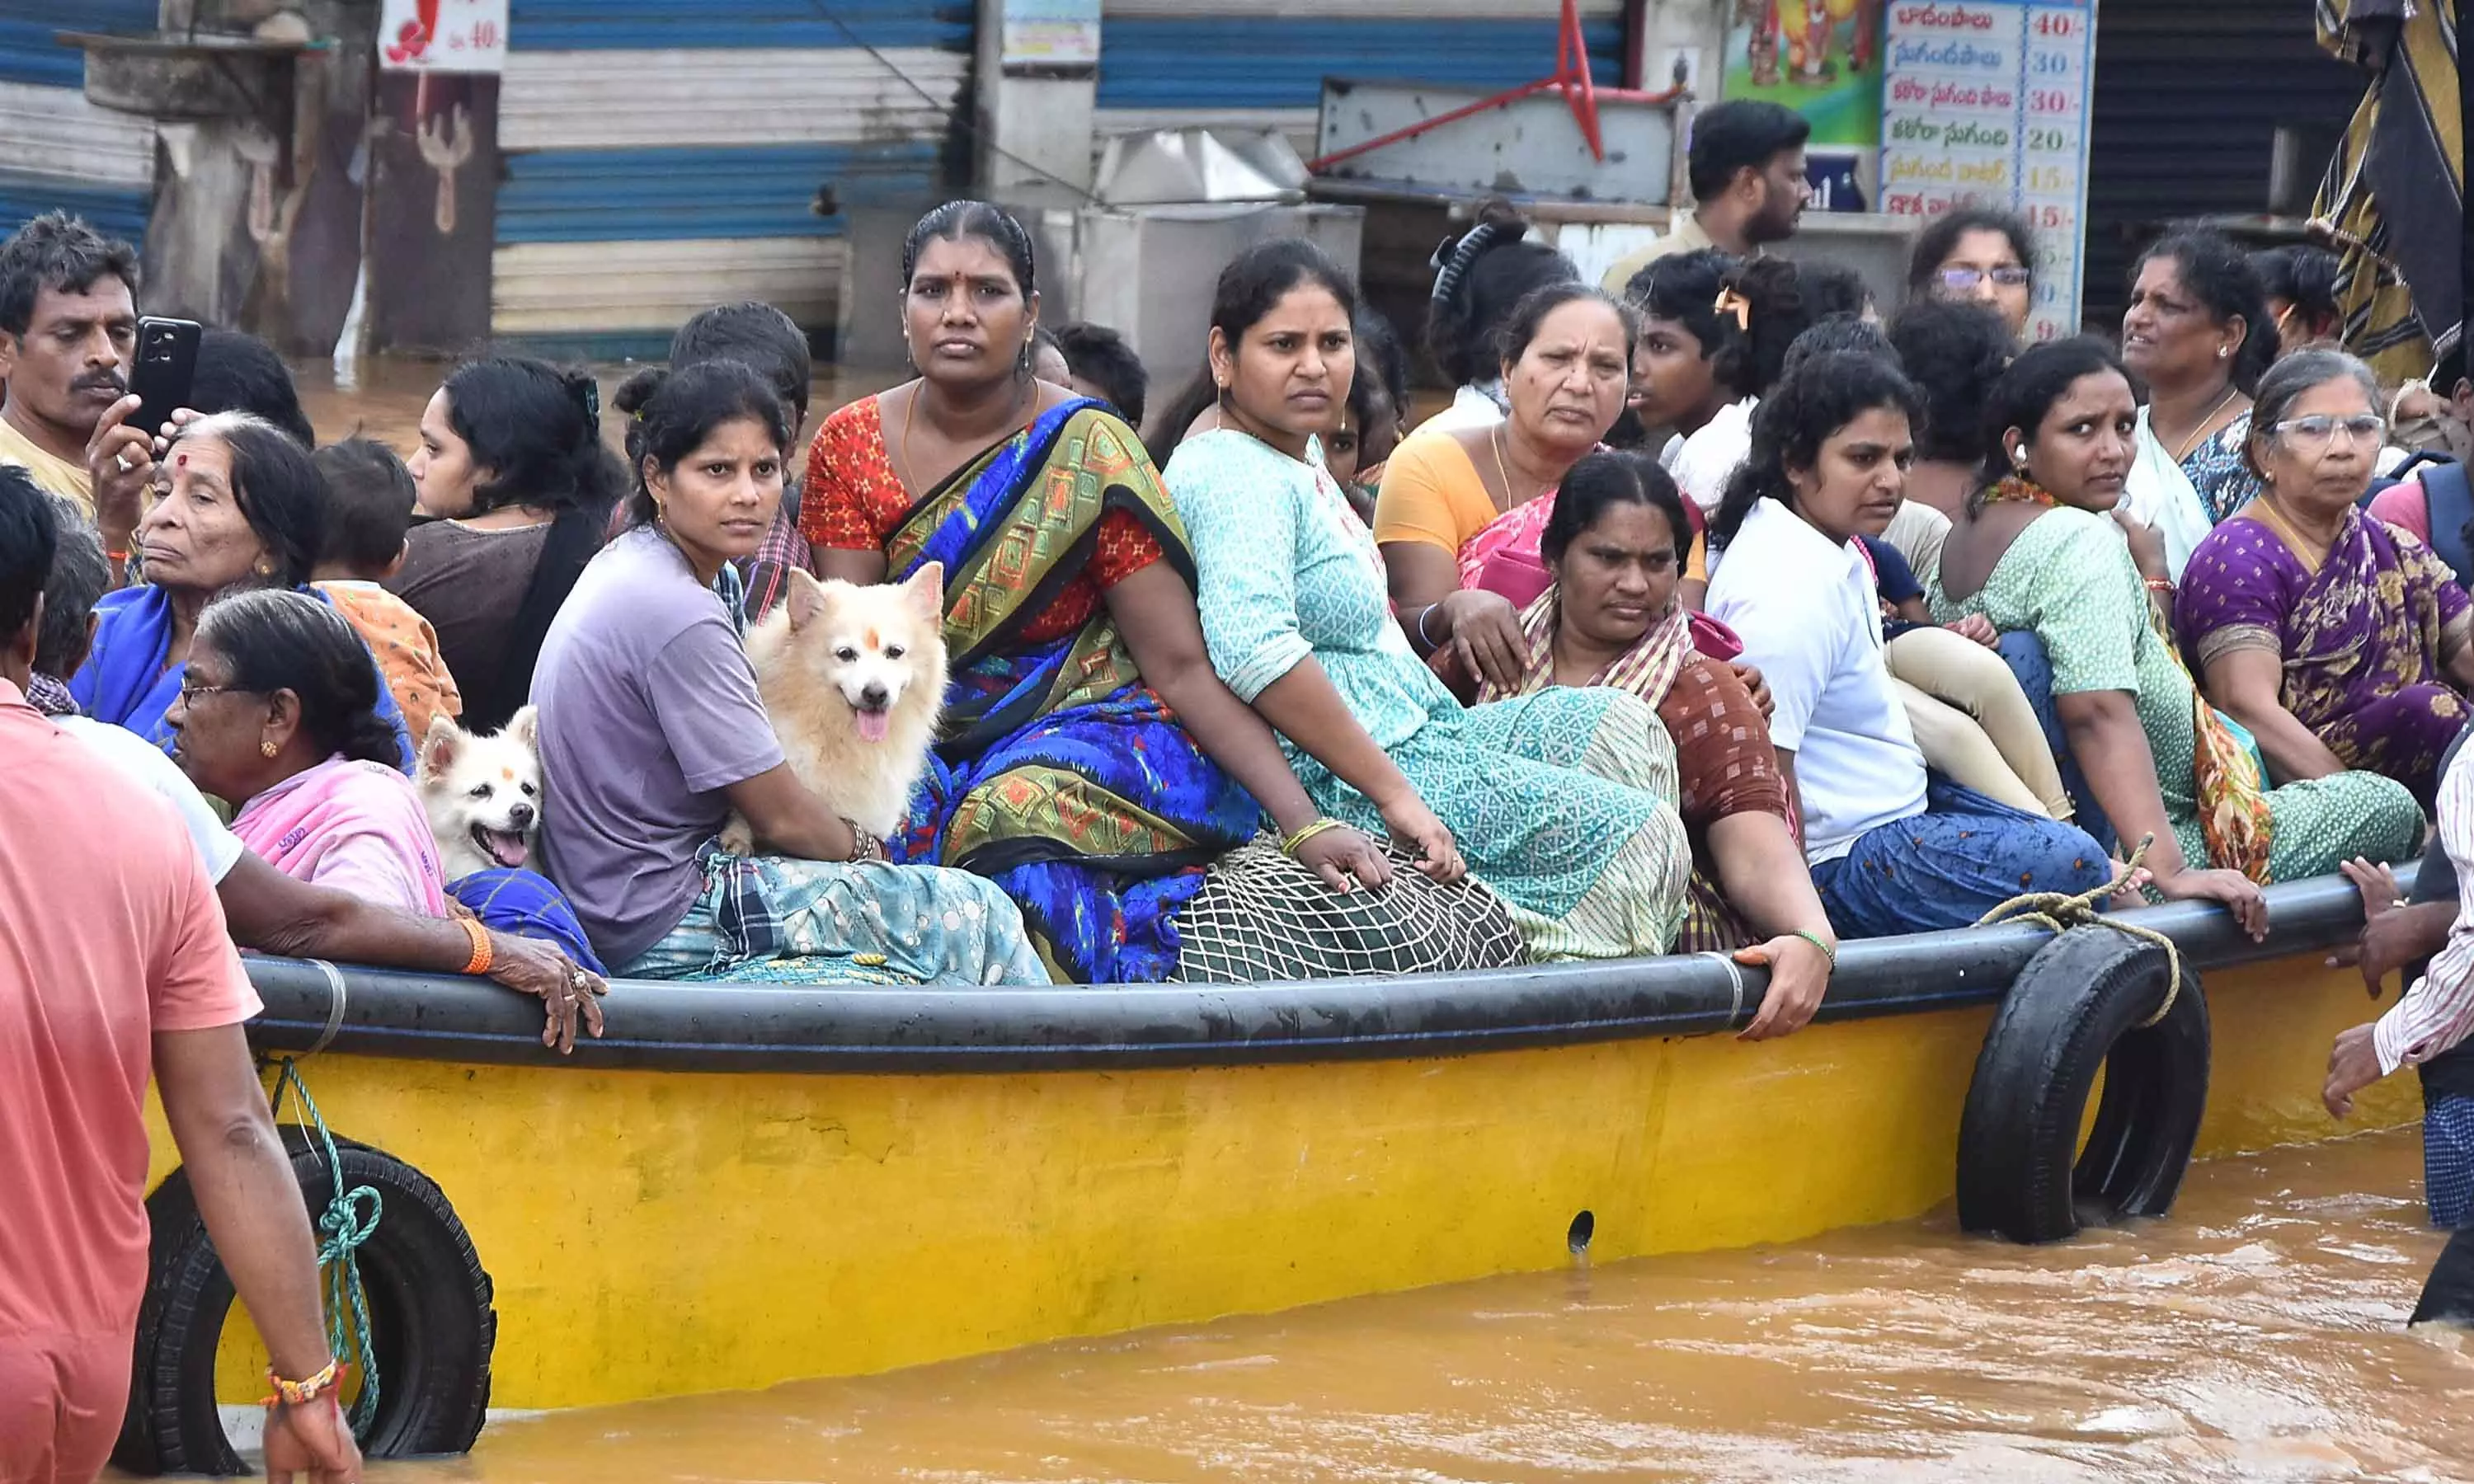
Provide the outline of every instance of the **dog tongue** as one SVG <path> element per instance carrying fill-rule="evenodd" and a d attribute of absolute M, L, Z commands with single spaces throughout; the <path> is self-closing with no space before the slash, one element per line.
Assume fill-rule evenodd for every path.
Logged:
<path fill-rule="evenodd" d="M 528 862 L 529 847 L 524 837 L 519 834 L 488 830 L 482 830 L 482 837 L 485 849 L 497 865 L 509 869 L 521 869 Z"/>
<path fill-rule="evenodd" d="M 885 741 L 889 730 L 889 713 L 884 710 L 861 710 L 856 712 L 857 729 L 862 740 L 872 743 Z"/>

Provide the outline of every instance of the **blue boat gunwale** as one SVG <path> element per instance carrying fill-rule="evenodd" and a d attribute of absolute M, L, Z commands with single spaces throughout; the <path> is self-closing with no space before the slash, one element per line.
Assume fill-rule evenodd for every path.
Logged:
<path fill-rule="evenodd" d="M 346 967 L 342 1022 L 328 1049 L 345 1054 L 483 1064 L 707 1072 L 940 1073 L 1225 1065 L 1420 1057 L 1728 1032 L 1747 1024 L 1759 1006 L 1766 974 L 1710 954 L 1607 962 L 1560 963 L 1491 971 L 1238 985 L 1076 986 L 957 989 L 614 982 L 607 1003 L 609 1033 L 562 1058 L 544 1050 L 538 1003 L 480 979 Z M 1848 943 L 1817 1019 L 1825 1023 L 1995 1003 L 2050 935 L 2026 924 Z M 2266 943 L 2252 943 L 2220 907 L 2180 902 L 2123 915 L 2172 937 L 2190 965 L 2203 970 L 2322 950 L 2352 939 L 2363 921 L 2359 894 L 2341 876 L 2269 887 L 2270 930 Z M 249 1029 L 261 1052 L 303 1051 L 320 1041 L 334 1008 L 326 973 L 305 961 L 251 957 L 248 969 L 267 1008 Z"/>

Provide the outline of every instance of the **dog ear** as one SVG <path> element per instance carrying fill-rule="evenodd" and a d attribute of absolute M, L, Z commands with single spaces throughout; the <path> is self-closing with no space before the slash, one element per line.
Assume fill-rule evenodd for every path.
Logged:
<path fill-rule="evenodd" d="M 793 566 L 788 571 L 789 586 L 786 600 L 789 627 L 794 633 L 807 627 L 822 613 L 826 606 L 827 595 L 823 586 L 811 572 Z"/>
<path fill-rule="evenodd" d="M 926 622 L 940 623 L 943 590 L 943 573 L 941 562 L 932 561 L 920 567 L 903 585 L 903 592 L 917 614 Z"/>
<path fill-rule="evenodd" d="M 539 714 L 537 706 L 528 704 L 516 711 L 502 730 L 501 734 L 519 741 L 529 750 L 537 750 Z"/>
<path fill-rule="evenodd" d="M 452 718 L 443 715 L 435 715 L 422 744 L 417 773 L 422 779 L 443 777 L 453 764 L 458 751 L 467 735 Z"/>

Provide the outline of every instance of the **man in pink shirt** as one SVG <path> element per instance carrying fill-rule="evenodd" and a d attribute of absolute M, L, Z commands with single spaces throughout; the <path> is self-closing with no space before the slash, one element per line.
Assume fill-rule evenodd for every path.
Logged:
<path fill-rule="evenodd" d="M 243 972 L 199 855 L 169 808 L 31 708 L 14 682 L 0 678 L 0 1484 L 89 1484 L 109 1457 L 127 1402 L 133 1331 L 147 1274 L 145 1090 L 152 1073 L 210 1233 L 284 1384 L 330 1378 L 312 1235 L 241 1029 L 260 1006 Z M 12 675 L 30 664 L 56 539 L 52 507 L 18 470 L 0 470 L 0 660 Z M 328 1384 L 302 1402 L 272 1408 L 264 1440 L 270 1478 L 303 1472 L 323 1484 L 357 1478 L 359 1457 Z"/>

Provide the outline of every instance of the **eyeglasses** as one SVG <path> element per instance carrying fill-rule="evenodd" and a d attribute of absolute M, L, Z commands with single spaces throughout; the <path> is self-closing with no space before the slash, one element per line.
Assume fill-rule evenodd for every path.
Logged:
<path fill-rule="evenodd" d="M 1973 290 L 1988 277 L 1998 286 L 2008 288 L 2025 287 L 2032 282 L 2032 271 L 2025 267 L 2004 266 L 1989 270 L 1964 267 L 1939 269 L 1937 275 L 1942 286 L 1954 291 L 1964 292 Z"/>
<path fill-rule="evenodd" d="M 2388 425 L 2386 419 L 2375 414 L 2364 414 L 2341 418 L 2329 415 L 2313 415 L 2283 420 L 2272 425 L 2271 432 L 2301 446 L 2325 447 L 2332 445 L 2341 433 L 2349 443 L 2363 443 L 2377 445 L 2384 438 Z"/>
<path fill-rule="evenodd" d="M 242 688 L 235 685 L 192 685 L 184 682 L 178 690 L 178 696 L 182 705 L 192 705 L 199 697 L 238 691 Z"/>

